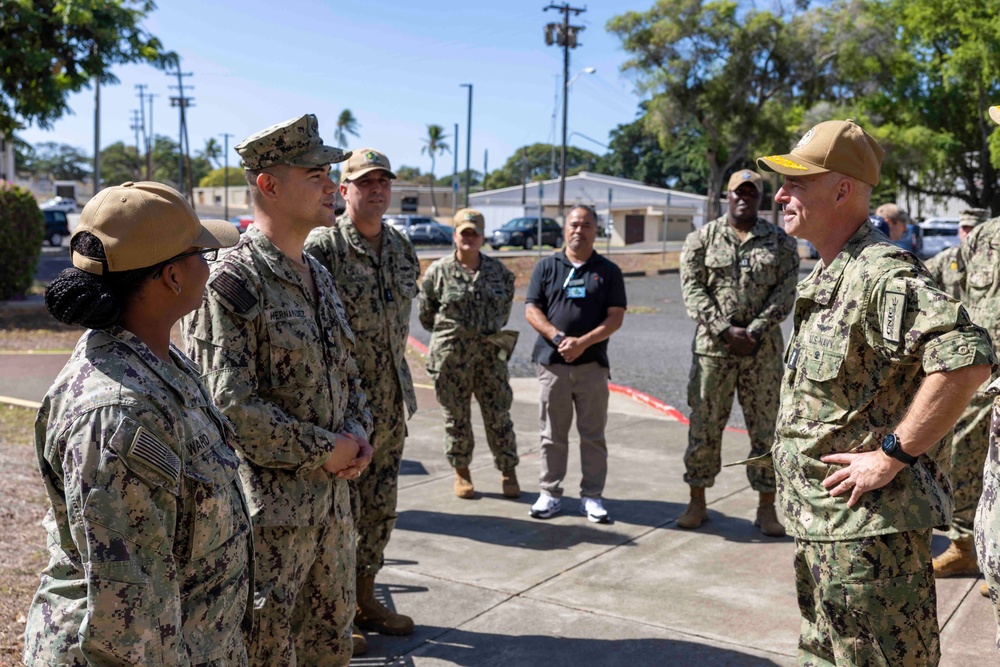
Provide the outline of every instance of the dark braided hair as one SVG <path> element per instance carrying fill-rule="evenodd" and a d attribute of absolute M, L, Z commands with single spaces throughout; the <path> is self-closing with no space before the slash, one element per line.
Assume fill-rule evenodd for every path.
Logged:
<path fill-rule="evenodd" d="M 47 309 L 54 318 L 66 324 L 79 325 L 93 329 L 104 329 L 115 325 L 120 321 L 131 299 L 145 284 L 148 279 L 160 272 L 161 264 L 156 266 L 124 271 L 106 272 L 101 275 L 90 274 L 75 267 L 64 269 L 46 288 L 44 298 Z M 72 250 L 84 256 L 100 260 L 106 259 L 105 249 L 100 239 L 88 232 L 80 232 L 73 237 L 71 243 Z"/>

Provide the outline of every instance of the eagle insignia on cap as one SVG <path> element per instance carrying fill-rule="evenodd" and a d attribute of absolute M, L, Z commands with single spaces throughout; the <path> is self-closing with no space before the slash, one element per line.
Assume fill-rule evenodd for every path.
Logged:
<path fill-rule="evenodd" d="M 742 172 L 741 178 L 744 180 L 748 180 L 752 178 L 752 174 L 749 170 Z"/>
<path fill-rule="evenodd" d="M 475 221 L 476 219 L 476 214 L 475 214 L 471 212 L 467 212 L 465 215 L 465 219 L 469 221 Z"/>
<path fill-rule="evenodd" d="M 796 145 L 796 148 L 800 148 L 806 145 L 812 138 L 814 134 L 815 128 L 811 129 L 804 135 L 802 137 Z"/>

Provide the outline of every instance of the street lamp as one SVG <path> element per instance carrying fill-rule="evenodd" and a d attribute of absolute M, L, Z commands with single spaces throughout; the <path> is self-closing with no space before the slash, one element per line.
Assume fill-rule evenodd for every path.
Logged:
<path fill-rule="evenodd" d="M 587 67 L 578 72 L 574 76 L 570 78 L 566 85 L 567 89 L 583 74 L 593 74 L 597 71 L 595 67 Z"/>
<path fill-rule="evenodd" d="M 470 181 L 471 131 L 472 106 L 473 84 L 470 83 L 466 84 L 460 84 L 460 87 L 468 87 L 467 117 L 467 130 L 466 153 L 465 195 L 465 201 L 464 205 L 467 209 L 469 205 Z"/>

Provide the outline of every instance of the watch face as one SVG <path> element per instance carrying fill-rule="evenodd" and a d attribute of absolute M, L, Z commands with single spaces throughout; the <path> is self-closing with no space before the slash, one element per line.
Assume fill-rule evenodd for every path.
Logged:
<path fill-rule="evenodd" d="M 887 454 L 892 455 L 898 447 L 898 439 L 894 433 L 890 433 L 884 437 L 881 446 L 882 450 Z"/>

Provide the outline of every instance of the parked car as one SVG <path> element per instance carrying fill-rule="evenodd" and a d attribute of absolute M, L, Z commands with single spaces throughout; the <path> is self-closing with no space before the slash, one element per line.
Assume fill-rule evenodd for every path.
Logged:
<path fill-rule="evenodd" d="M 521 217 L 513 219 L 504 224 L 500 229 L 496 230 L 490 240 L 490 245 L 496 250 L 506 245 L 520 246 L 528 251 L 538 243 L 538 218 Z M 554 219 L 542 218 L 542 227 L 541 244 L 553 246 L 559 248 L 562 244 L 562 228 Z"/>
<path fill-rule="evenodd" d="M 957 218 L 930 218 L 919 225 L 923 235 L 923 249 L 921 253 L 922 258 L 929 258 L 946 249 L 959 245 L 959 222 Z"/>
<path fill-rule="evenodd" d="M 431 223 L 421 223 L 411 225 L 408 232 L 409 239 L 415 245 L 427 244 L 428 245 L 451 245 L 452 241 L 452 230 L 450 227 L 435 222 Z"/>
<path fill-rule="evenodd" d="M 70 234 L 67 215 L 64 211 L 55 209 L 45 209 L 43 211 L 45 222 L 45 238 L 50 246 L 57 247 L 61 246 L 64 238 L 68 237 Z"/>
<path fill-rule="evenodd" d="M 241 234 L 246 232 L 248 228 L 253 222 L 254 219 L 252 215 L 246 214 L 232 217 L 229 220 Z"/>
<path fill-rule="evenodd" d="M 409 230 L 413 225 L 424 224 L 438 224 L 434 219 L 426 216 L 408 215 L 391 215 L 389 216 L 383 216 L 383 222 L 397 229 L 407 235 L 409 235 Z"/>
<path fill-rule="evenodd" d="M 54 210 L 61 211 L 65 213 L 75 213 L 77 210 L 77 202 L 71 198 L 55 196 L 39 205 L 42 210 Z"/>

